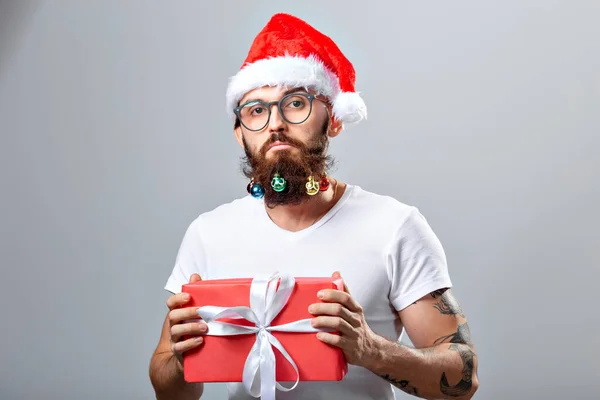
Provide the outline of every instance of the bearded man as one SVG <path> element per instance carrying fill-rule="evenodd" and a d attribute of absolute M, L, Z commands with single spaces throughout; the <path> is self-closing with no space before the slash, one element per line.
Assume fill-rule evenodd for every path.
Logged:
<path fill-rule="evenodd" d="M 197 307 L 186 306 L 190 297 L 181 291 L 182 285 L 200 280 L 249 277 L 280 271 L 297 277 L 330 275 L 344 279 L 344 290 L 325 290 L 310 308 L 313 327 L 336 330 L 337 334 L 322 331 L 316 334 L 322 342 L 341 349 L 349 365 L 348 372 L 343 380 L 330 382 L 300 382 L 294 390 L 276 393 L 279 399 L 394 399 L 392 385 L 414 396 L 431 399 L 470 399 L 478 388 L 477 359 L 465 316 L 452 292 L 446 257 L 440 242 L 419 210 L 390 197 L 369 192 L 358 186 L 343 182 L 329 175 L 332 159 L 328 152 L 328 141 L 340 134 L 345 124 L 356 123 L 366 118 L 366 106 L 355 89 L 355 72 L 353 66 L 331 39 L 298 18 L 285 14 L 276 14 L 258 34 L 242 67 L 229 83 L 226 99 L 236 138 L 245 153 L 243 172 L 248 178 L 248 195 L 201 214 L 191 222 L 183 238 L 174 267 L 164 288 L 173 294 L 167 301 L 169 311 L 165 319 L 160 340 L 151 360 L 150 377 L 158 399 L 199 399 L 203 392 L 203 383 L 187 383 L 183 376 L 183 355 L 190 350 L 201 351 L 208 326 L 198 318 Z M 229 399 L 253 399 L 240 382 L 227 383 Z M 415 347 L 399 343 L 404 330 Z"/>

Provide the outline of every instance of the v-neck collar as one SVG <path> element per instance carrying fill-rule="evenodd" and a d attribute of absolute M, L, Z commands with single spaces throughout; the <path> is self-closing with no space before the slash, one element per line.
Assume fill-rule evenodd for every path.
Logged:
<path fill-rule="evenodd" d="M 323 225 L 333 217 L 347 201 L 351 195 L 354 189 L 354 185 L 346 184 L 345 187 L 344 192 L 340 198 L 333 207 L 329 209 L 325 215 L 309 227 L 303 229 L 295 232 L 284 229 L 280 227 L 272 221 L 267 212 L 263 201 L 257 202 L 258 208 L 257 212 L 261 223 L 265 225 L 268 229 L 289 240 L 298 240 L 310 234 Z"/>

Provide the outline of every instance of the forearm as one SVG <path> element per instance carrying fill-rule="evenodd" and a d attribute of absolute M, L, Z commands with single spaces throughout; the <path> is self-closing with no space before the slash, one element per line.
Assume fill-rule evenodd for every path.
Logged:
<path fill-rule="evenodd" d="M 373 372 L 405 392 L 425 399 L 470 399 L 478 388 L 478 382 L 476 374 L 477 364 L 476 355 L 473 349 L 466 344 L 456 343 L 443 343 L 431 348 L 421 349 L 416 349 L 378 337 L 375 344 L 376 350 L 375 355 L 366 367 Z"/>
<path fill-rule="evenodd" d="M 203 383 L 189 383 L 184 380 L 183 374 L 176 358 L 170 351 L 163 353 L 156 353 L 151 360 L 150 369 L 150 376 L 151 382 L 155 391 L 157 400 L 198 400 L 201 396 L 203 392 Z"/>

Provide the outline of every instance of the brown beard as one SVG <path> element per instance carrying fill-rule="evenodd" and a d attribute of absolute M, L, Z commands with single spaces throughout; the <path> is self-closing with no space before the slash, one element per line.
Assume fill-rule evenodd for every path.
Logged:
<path fill-rule="evenodd" d="M 243 136 L 245 156 L 242 161 L 242 172 L 248 179 L 254 179 L 254 184 L 260 184 L 264 190 L 264 201 L 268 208 L 272 208 L 279 205 L 300 204 L 311 197 L 306 192 L 306 186 L 309 176 L 313 176 L 317 181 L 328 172 L 333 164 L 333 157 L 327 155 L 328 141 L 327 135 L 328 123 L 326 123 L 321 132 L 314 137 L 309 143 L 305 144 L 288 136 L 281 132 L 273 133 L 269 139 L 256 154 L 252 154 Z M 286 142 L 300 150 L 299 155 L 293 155 L 289 150 L 278 150 L 270 161 L 265 158 L 268 150 L 268 146 L 277 141 Z M 281 192 L 276 192 L 271 186 L 271 180 L 276 173 L 286 180 L 286 188 Z"/>

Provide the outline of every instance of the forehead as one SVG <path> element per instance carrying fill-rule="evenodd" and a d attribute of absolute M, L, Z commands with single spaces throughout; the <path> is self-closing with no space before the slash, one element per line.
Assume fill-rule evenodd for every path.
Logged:
<path fill-rule="evenodd" d="M 254 89 L 246 93 L 240 100 L 238 104 L 242 104 L 248 101 L 253 100 L 273 101 L 278 100 L 286 94 L 296 91 L 306 92 L 315 94 L 317 93 L 309 88 L 302 87 L 284 86 L 265 86 L 258 88 Z"/>

